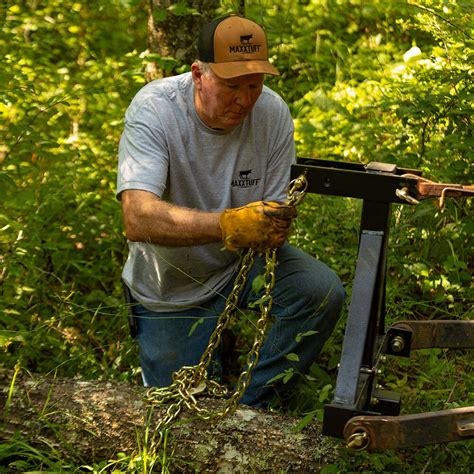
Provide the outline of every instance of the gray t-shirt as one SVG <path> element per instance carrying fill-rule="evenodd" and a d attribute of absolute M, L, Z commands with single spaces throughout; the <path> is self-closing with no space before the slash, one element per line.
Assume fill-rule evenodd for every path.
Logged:
<path fill-rule="evenodd" d="M 265 86 L 253 109 L 240 125 L 230 130 L 215 130 L 206 126 L 197 115 L 194 105 L 194 87 L 190 72 L 181 75 L 151 82 L 138 92 L 126 112 L 124 130 L 120 142 L 117 187 L 117 197 L 124 190 L 136 189 L 149 191 L 161 198 L 177 205 L 207 211 L 219 211 L 260 200 L 283 201 L 286 195 L 291 165 L 295 157 L 292 120 L 287 106 L 281 97 Z M 239 255 L 224 249 L 222 243 L 183 247 L 158 246 L 149 243 L 128 241 L 129 255 L 123 270 L 123 278 L 135 299 L 152 311 L 172 312 L 198 305 L 214 296 L 227 284 L 235 268 Z"/>

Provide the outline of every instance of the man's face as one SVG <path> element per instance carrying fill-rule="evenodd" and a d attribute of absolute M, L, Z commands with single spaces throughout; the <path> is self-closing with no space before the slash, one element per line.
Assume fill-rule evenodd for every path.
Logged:
<path fill-rule="evenodd" d="M 195 86 L 195 102 L 196 110 L 199 116 L 207 126 L 217 129 L 230 129 L 240 124 L 252 109 L 261 93 L 263 85 L 264 74 L 254 74 L 242 76 L 231 79 L 223 79 L 218 77 L 213 74 L 203 75 L 195 63 L 192 67 L 193 78 Z"/>

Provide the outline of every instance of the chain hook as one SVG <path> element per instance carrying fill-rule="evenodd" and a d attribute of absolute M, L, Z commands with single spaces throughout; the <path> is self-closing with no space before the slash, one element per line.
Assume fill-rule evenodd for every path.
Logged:
<path fill-rule="evenodd" d="M 290 182 L 288 188 L 288 196 L 285 202 L 288 205 L 292 206 L 296 206 L 300 204 L 304 198 L 306 193 L 306 190 L 308 186 L 308 182 L 306 178 L 306 169 L 305 172 Z"/>

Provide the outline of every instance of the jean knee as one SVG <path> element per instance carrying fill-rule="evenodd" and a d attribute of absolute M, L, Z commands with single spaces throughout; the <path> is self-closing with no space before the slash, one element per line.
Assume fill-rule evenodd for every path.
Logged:
<path fill-rule="evenodd" d="M 339 277 L 330 269 L 324 266 L 318 273 L 311 273 L 303 275 L 302 284 L 298 287 L 298 291 L 301 298 L 306 301 L 308 305 L 318 308 L 323 311 L 329 307 L 337 309 L 339 313 L 342 308 L 345 298 L 345 291 Z"/>
<path fill-rule="evenodd" d="M 336 275 L 335 280 L 331 290 L 330 297 L 329 305 L 332 309 L 331 315 L 333 320 L 335 325 L 339 319 L 341 315 L 344 304 L 346 297 L 346 293 L 341 281 Z"/>
<path fill-rule="evenodd" d="M 140 351 L 139 355 L 141 362 L 150 367 L 156 367 L 160 365 L 177 366 L 183 363 L 183 358 L 181 353 L 177 350 L 170 347 L 163 347 L 163 344 L 159 347 L 156 345 L 152 345 L 141 340 L 138 340 Z"/>

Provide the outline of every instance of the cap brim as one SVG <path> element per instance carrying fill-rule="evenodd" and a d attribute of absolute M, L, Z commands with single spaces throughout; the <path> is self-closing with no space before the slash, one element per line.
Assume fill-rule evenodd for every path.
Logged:
<path fill-rule="evenodd" d="M 279 75 L 279 71 L 266 60 L 250 60 L 248 61 L 240 61 L 216 63 L 209 63 L 209 65 L 214 74 L 224 79 L 228 79 L 241 76 L 260 73 L 274 75 Z"/>

